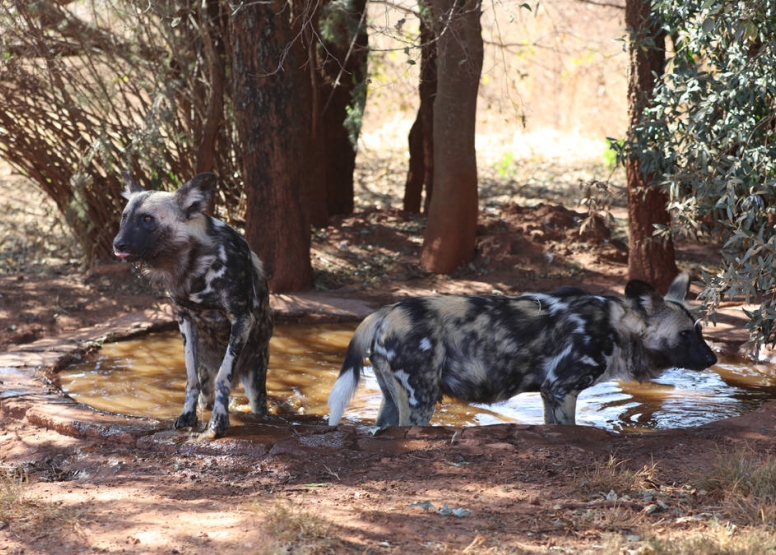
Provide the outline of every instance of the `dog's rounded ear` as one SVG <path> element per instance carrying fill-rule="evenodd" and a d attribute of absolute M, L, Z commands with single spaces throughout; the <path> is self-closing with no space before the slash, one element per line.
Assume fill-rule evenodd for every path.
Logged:
<path fill-rule="evenodd" d="M 188 220 L 198 213 L 204 212 L 208 205 L 216 188 L 217 176 L 213 173 L 200 173 L 178 189 L 175 194 L 180 207 Z"/>
<path fill-rule="evenodd" d="M 666 299 L 682 303 L 685 301 L 688 291 L 689 293 L 690 278 L 689 274 L 683 272 L 676 277 L 670 286 L 666 295 Z"/>
<path fill-rule="evenodd" d="M 640 280 L 630 280 L 626 286 L 625 291 L 626 299 L 632 301 L 636 307 L 641 308 L 648 315 L 653 313 L 657 307 L 663 304 L 664 300 L 656 291 L 652 285 Z"/>
<path fill-rule="evenodd" d="M 122 195 L 125 199 L 129 199 L 131 195 L 140 192 L 144 191 L 144 188 L 132 180 L 128 172 L 124 171 L 121 173 L 122 183 L 124 187 Z"/>

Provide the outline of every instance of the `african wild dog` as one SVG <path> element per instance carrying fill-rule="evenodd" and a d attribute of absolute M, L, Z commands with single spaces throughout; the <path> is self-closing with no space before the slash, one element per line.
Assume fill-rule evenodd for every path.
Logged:
<path fill-rule="evenodd" d="M 376 426 L 427 425 L 442 394 L 468 402 L 491 403 L 507 400 L 520 392 L 540 392 L 543 402 L 545 423 L 574 424 L 577 395 L 597 382 L 613 379 L 649 380 L 671 366 L 702 370 L 716 363 L 716 357 L 703 339 L 700 326 L 684 304 L 690 277 L 683 273 L 673 282 L 664 300 L 649 284 L 633 280 L 626 285 L 625 299 L 591 295 L 580 289 L 567 287 L 550 294 L 528 294 L 516 297 L 498 296 L 445 296 L 408 299 L 383 308 L 367 317 L 355 331 L 339 376 L 331 392 L 329 425 L 339 423 L 346 404 L 355 392 L 367 355 L 370 359 L 383 396 Z"/>
<path fill-rule="evenodd" d="M 180 332 L 183 340 L 187 378 L 184 408 L 174 423 L 175 428 L 196 426 L 198 400 L 214 409 L 204 437 L 215 437 L 223 433 L 229 425 L 228 407 L 230 394 L 235 378 L 240 378 L 254 414 L 266 415 L 266 375 L 273 324 L 268 295 L 268 286 L 261 262 L 238 232 L 224 223 L 204 213 L 216 187 L 216 174 L 202 172 L 174 192 L 147 191 L 124 175 L 125 195 L 128 202 L 123 212 L 119 231 L 113 243 L 115 256 L 129 261 L 140 263 L 151 280 L 164 287 L 176 305 Z"/>

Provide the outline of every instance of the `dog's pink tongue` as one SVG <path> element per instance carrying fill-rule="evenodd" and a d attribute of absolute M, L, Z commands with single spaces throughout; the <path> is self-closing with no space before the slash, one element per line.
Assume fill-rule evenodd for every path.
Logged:
<path fill-rule="evenodd" d="M 123 259 L 129 256 L 129 253 L 126 252 L 114 251 L 114 255 L 119 258 L 122 259 Z"/>

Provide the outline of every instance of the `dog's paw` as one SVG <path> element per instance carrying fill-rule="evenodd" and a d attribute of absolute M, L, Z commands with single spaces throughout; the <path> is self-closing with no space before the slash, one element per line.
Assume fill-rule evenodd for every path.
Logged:
<path fill-rule="evenodd" d="M 212 438 L 221 437 L 229 425 L 229 419 L 228 414 L 222 414 L 214 413 L 209 422 L 207 429 L 205 433 L 212 434 Z"/>
<path fill-rule="evenodd" d="M 392 427 L 390 424 L 385 424 L 381 426 L 370 427 L 369 430 L 372 436 L 377 436 L 381 434 Z"/>
<path fill-rule="evenodd" d="M 209 428 L 201 433 L 197 435 L 193 440 L 197 443 L 208 443 L 216 439 L 219 436 Z"/>
<path fill-rule="evenodd" d="M 175 421 L 173 425 L 174 429 L 193 427 L 196 425 L 198 420 L 196 412 L 190 412 L 188 413 L 182 413 Z"/>

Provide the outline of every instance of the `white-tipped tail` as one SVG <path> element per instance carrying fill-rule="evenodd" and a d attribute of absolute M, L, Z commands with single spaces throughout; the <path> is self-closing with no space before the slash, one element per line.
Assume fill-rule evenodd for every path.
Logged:
<path fill-rule="evenodd" d="M 354 395 L 359 381 L 360 374 L 360 370 L 350 368 L 340 374 L 332 389 L 328 400 L 328 404 L 330 408 L 328 419 L 329 426 L 336 426 L 340 421 L 344 412 L 346 405 Z"/>
<path fill-rule="evenodd" d="M 383 318 L 385 313 L 391 307 L 386 307 L 370 315 L 362 321 L 355 331 L 348 348 L 341 372 L 331 391 L 328 401 L 330 409 L 328 420 L 329 426 L 336 426 L 341 419 L 346 405 L 355 394 L 363 369 L 364 359 L 369 353 L 377 329 Z"/>

